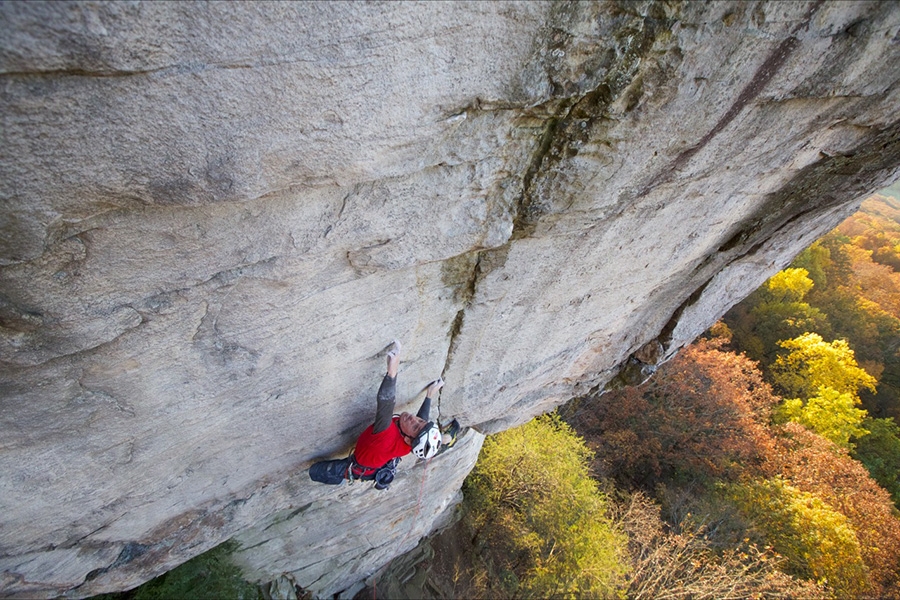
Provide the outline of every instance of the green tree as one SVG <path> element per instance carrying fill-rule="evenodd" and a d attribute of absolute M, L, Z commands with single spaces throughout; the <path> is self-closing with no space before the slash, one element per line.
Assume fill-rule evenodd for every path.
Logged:
<path fill-rule="evenodd" d="M 803 300 L 814 287 L 813 279 L 809 278 L 809 271 L 804 268 L 794 267 L 778 272 L 744 301 L 729 312 L 725 319 L 734 331 L 735 345 L 745 352 L 750 358 L 761 362 L 764 370 L 774 361 L 779 351 L 778 343 L 782 340 L 795 337 L 809 331 L 830 335 L 831 329 L 827 314 Z M 824 282 L 825 276 L 823 271 L 820 277 Z"/>
<path fill-rule="evenodd" d="M 825 313 L 805 302 L 789 302 L 769 301 L 760 303 L 751 309 L 754 334 L 758 337 L 760 353 L 757 360 L 762 360 L 765 365 L 769 365 L 777 358 L 780 348 L 779 344 L 783 340 L 793 338 L 810 331 L 814 331 L 827 335 L 831 332 L 831 328 L 828 317 Z"/>
<path fill-rule="evenodd" d="M 831 264 L 831 254 L 828 248 L 823 245 L 820 241 L 816 241 L 809 247 L 799 254 L 792 263 L 792 267 L 805 269 L 809 277 L 813 282 L 815 287 L 819 289 L 825 289 L 828 283 L 827 270 Z"/>
<path fill-rule="evenodd" d="M 486 440 L 477 464 L 467 481 L 465 489 L 476 531 L 476 539 L 489 540 L 496 551 L 493 558 L 509 593 L 519 597 L 608 597 L 617 595 L 622 588 L 627 567 L 626 537 L 614 528 L 606 516 L 606 501 L 589 473 L 588 465 L 592 454 L 581 439 L 557 415 L 544 415 L 519 427 L 491 436 Z"/>
<path fill-rule="evenodd" d="M 96 600 L 164 600 L 179 599 L 202 600 L 218 600 L 226 598 L 236 600 L 255 600 L 261 596 L 258 586 L 243 579 L 239 568 L 231 562 L 230 556 L 238 546 L 234 541 L 227 541 L 222 544 L 143 584 L 135 589 L 125 592 L 95 596 Z"/>
<path fill-rule="evenodd" d="M 883 488 L 889 492 L 895 505 L 900 509 L 900 426 L 892 419 L 866 419 L 862 425 L 869 433 L 860 437 L 857 441 L 853 456 L 863 464 L 872 476 Z"/>

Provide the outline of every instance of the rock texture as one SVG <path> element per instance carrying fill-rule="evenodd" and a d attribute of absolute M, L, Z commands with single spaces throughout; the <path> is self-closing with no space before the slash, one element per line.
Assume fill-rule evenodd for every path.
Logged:
<path fill-rule="evenodd" d="M 21 597 L 81 596 L 131 587 L 231 537 L 243 545 L 235 560 L 260 581 L 287 574 L 321 596 L 347 589 L 419 539 L 451 503 L 486 434 L 509 427 L 585 392 L 640 379 L 856 206 L 861 197 L 900 176 L 900 8 L 893 2 L 643 3 L 3 3 L 0 7 L 0 66 L 3 142 L 0 146 L 0 505 L 0 594 Z M 391 492 L 314 486 L 304 472 L 314 458 L 345 453 L 372 416 L 374 391 L 384 369 L 384 347 L 395 336 L 406 342 L 398 408 L 415 407 L 427 382 L 442 373 L 447 381 L 436 410 L 473 428 L 464 445 L 424 466 L 407 463 Z"/>

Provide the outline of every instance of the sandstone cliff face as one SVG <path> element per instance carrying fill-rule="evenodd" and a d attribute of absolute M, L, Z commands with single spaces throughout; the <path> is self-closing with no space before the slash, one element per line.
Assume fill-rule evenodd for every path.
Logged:
<path fill-rule="evenodd" d="M 243 545 L 236 559 L 249 576 L 265 581 L 285 572 L 319 595 L 343 591 L 418 541 L 451 506 L 486 433 L 509 427 L 585 392 L 640 379 L 855 207 L 862 197 L 900 175 L 900 7 L 890 2 L 648 3 L 474 3 L 376 4 L 6 3 L 0 6 L 0 65 L 3 141 L 0 151 L 0 374 L 2 378 L 0 594 L 22 596 L 86 595 L 134 586 L 231 537 Z M 434 411 L 472 427 L 457 448 L 424 465 L 407 458 L 391 491 L 316 486 L 304 474 L 311 459 L 345 453 L 371 418 L 387 344 L 395 336 L 406 343 L 397 409 L 415 408 L 428 381 L 442 373 L 448 382 Z"/>

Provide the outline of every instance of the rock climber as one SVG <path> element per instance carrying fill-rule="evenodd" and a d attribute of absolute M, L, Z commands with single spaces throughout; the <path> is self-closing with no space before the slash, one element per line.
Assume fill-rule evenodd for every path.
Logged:
<path fill-rule="evenodd" d="M 455 443 L 460 427 L 455 418 L 442 433 L 438 424 L 429 420 L 431 400 L 445 385 L 441 377 L 428 384 L 424 401 L 416 415 L 404 412 L 396 417 L 393 413 L 395 403 L 396 383 L 400 360 L 401 344 L 395 340 L 387 356 L 387 371 L 377 392 L 375 421 L 360 434 L 353 452 L 347 458 L 317 462 L 309 468 L 310 479 L 318 482 L 335 485 L 347 480 L 374 480 L 376 489 L 387 489 L 392 481 L 401 458 L 411 452 L 421 459 L 428 460 Z"/>

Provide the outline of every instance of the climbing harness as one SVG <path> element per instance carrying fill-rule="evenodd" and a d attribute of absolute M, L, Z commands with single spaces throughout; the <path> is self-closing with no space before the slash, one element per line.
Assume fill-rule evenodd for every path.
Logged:
<path fill-rule="evenodd" d="M 350 462 L 347 468 L 346 476 L 351 486 L 355 480 L 367 481 L 374 480 L 376 489 L 383 490 L 388 489 L 395 476 L 397 467 L 401 461 L 400 457 L 392 459 L 381 467 L 377 468 L 360 465 L 356 460 L 354 454 L 351 453 L 349 457 Z"/>

